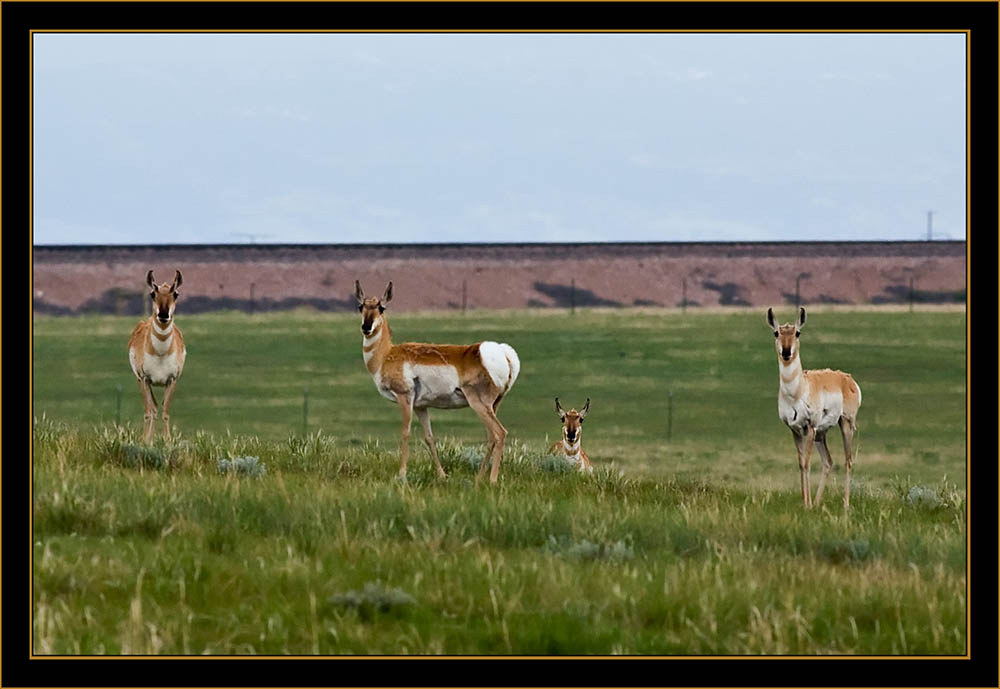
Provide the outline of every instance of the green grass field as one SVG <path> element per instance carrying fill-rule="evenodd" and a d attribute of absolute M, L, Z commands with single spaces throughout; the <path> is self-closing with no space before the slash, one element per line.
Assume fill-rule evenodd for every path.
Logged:
<path fill-rule="evenodd" d="M 184 315 L 182 301 L 178 317 L 190 355 L 173 403 L 174 442 L 141 445 L 142 401 L 128 365 L 126 343 L 136 318 L 36 318 L 33 335 L 33 564 L 35 654 L 964 654 L 966 647 L 966 312 L 811 309 L 801 345 L 804 367 L 851 371 L 863 390 L 850 516 L 842 513 L 843 461 L 839 435 L 829 435 L 836 467 L 819 510 L 802 509 L 792 436 L 776 415 L 777 363 L 762 309 L 702 313 L 636 309 L 578 312 L 527 311 L 389 315 L 396 341 L 472 342 L 489 338 L 512 344 L 521 356 L 522 374 L 498 413 L 510 433 L 497 487 L 472 485 L 485 433 L 471 409 L 431 411 L 448 480 L 436 480 L 418 425 L 414 423 L 408 484 L 397 483 L 400 416 L 395 406 L 377 394 L 363 364 L 356 314 Z M 560 434 L 553 396 L 568 408 L 593 399 L 582 440 L 597 469 L 591 478 L 570 473 L 543 453 Z M 267 471 L 220 473 L 220 461 L 254 456 Z M 813 454 L 813 488 L 821 464 Z"/>

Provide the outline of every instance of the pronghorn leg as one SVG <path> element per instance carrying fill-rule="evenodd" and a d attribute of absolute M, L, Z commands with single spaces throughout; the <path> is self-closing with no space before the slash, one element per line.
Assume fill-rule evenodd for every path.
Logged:
<path fill-rule="evenodd" d="M 491 456 L 496 444 L 495 440 L 491 431 L 487 431 L 488 440 L 485 446 L 484 455 L 478 472 L 476 481 L 478 482 L 485 473 L 486 469 L 489 465 Z"/>
<path fill-rule="evenodd" d="M 161 410 L 165 438 L 169 440 L 171 436 L 170 425 L 169 407 L 176 387 L 177 379 L 173 377 L 167 385 L 164 394 Z"/>
<path fill-rule="evenodd" d="M 853 436 L 856 430 L 855 424 L 853 420 L 846 417 L 841 417 L 839 423 L 842 433 L 845 455 L 846 476 L 845 481 L 845 487 L 844 506 L 845 510 L 849 509 L 850 484 L 851 472 L 853 461 Z"/>
<path fill-rule="evenodd" d="M 489 481 L 494 484 L 497 480 L 500 460 L 507 432 L 494 413 L 491 403 L 481 399 L 471 390 L 465 392 L 469 405 L 477 414 L 485 425 L 490 436 L 490 441 L 487 446 L 487 450 L 476 478 L 476 485 L 480 482 L 484 474 L 491 454 L 493 458 Z"/>
<path fill-rule="evenodd" d="M 814 430 L 811 426 L 806 429 L 805 435 L 800 436 L 793 431 L 798 452 L 798 456 L 800 469 L 800 479 L 802 495 L 805 507 L 812 507 L 809 473 L 809 464 L 810 456 L 814 439 Z"/>
<path fill-rule="evenodd" d="M 816 448 L 821 456 L 823 463 L 822 472 L 819 484 L 814 501 L 814 505 L 818 506 L 820 502 L 824 488 L 825 483 L 832 468 L 833 464 L 828 447 L 826 443 L 826 432 L 816 433 L 815 440 Z"/>
<path fill-rule="evenodd" d="M 446 478 L 446 473 L 440 463 L 437 452 L 434 438 L 432 432 L 428 408 L 415 408 L 415 412 L 424 430 L 424 438 L 429 448 L 432 458 L 437 469 L 438 476 L 441 478 Z"/>
<path fill-rule="evenodd" d="M 143 396 L 144 406 L 144 442 L 147 444 L 152 441 L 157 408 L 157 404 L 151 388 L 150 384 L 143 380 L 138 379 L 138 385 Z"/>
<path fill-rule="evenodd" d="M 412 421 L 412 398 L 407 395 L 397 393 L 396 397 L 402 413 L 401 459 L 401 466 L 399 472 L 399 478 L 404 481 L 406 480 L 406 469 L 408 457 L 408 442 L 410 434 L 410 429 Z"/>
<path fill-rule="evenodd" d="M 495 446 L 495 438 L 492 429 L 486 424 L 486 440 L 483 458 L 480 464 L 477 480 L 484 474 L 489 463 L 491 455 Z"/>

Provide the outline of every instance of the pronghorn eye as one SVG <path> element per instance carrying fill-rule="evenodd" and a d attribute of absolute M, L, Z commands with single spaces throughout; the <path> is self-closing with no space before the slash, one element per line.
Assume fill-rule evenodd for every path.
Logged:
<path fill-rule="evenodd" d="M 800 337 L 800 331 L 796 331 L 795 335 L 797 339 L 798 338 Z"/>
<path fill-rule="evenodd" d="M 155 299 L 155 292 L 151 292 L 150 294 L 150 298 L 153 299 Z"/>
<path fill-rule="evenodd" d="M 776 339 L 777 338 L 779 337 L 779 333 L 778 331 L 774 331 L 774 335 Z"/>
<path fill-rule="evenodd" d="M 358 306 L 358 311 L 361 312 L 362 312 L 364 307 L 362 306 L 364 305 L 360 304 Z"/>
<path fill-rule="evenodd" d="M 384 306 L 380 304 L 378 308 L 379 308 L 379 312 L 382 313 L 384 312 L 385 308 Z"/>

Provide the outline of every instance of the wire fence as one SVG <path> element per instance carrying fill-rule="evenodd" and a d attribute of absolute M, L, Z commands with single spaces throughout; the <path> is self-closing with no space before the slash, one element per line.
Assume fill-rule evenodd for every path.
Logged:
<path fill-rule="evenodd" d="M 647 306 L 680 308 L 685 312 L 690 308 L 725 306 L 753 306 L 742 285 L 720 280 L 684 277 L 677 292 L 658 299 L 635 297 L 632 301 L 608 298 L 571 278 L 569 284 L 534 280 L 527 291 L 535 295 L 520 304 L 510 303 L 507 308 L 565 309 L 574 314 L 579 309 L 595 307 L 624 307 Z M 337 297 L 300 296 L 272 297 L 254 281 L 242 296 L 219 282 L 217 296 L 203 294 L 185 295 L 180 303 L 185 314 L 225 311 L 237 311 L 251 314 L 308 308 L 323 312 L 348 312 L 356 309 L 357 303 L 352 293 Z M 34 313 L 50 315 L 78 315 L 97 314 L 142 316 L 150 311 L 148 290 L 112 288 L 74 308 L 49 302 L 36 296 L 33 301 Z M 915 304 L 943 304 L 966 303 L 966 289 L 950 290 L 920 290 L 918 279 L 911 275 L 884 285 L 881 292 L 860 303 L 909 305 L 911 312 Z M 817 304 L 845 304 L 858 303 L 823 294 L 806 297 L 803 290 L 812 275 L 802 272 L 789 279 L 787 290 L 779 290 L 784 303 L 790 306 Z M 465 313 L 472 308 L 487 308 L 470 300 L 467 281 L 463 280 L 454 287 L 459 300 L 448 300 L 439 308 Z M 696 290 L 701 295 L 697 300 L 691 296 Z"/>

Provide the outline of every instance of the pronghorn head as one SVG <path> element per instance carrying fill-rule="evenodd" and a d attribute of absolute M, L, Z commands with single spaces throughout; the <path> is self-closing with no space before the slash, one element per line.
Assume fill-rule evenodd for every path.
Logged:
<path fill-rule="evenodd" d="M 776 350 L 780 360 L 786 363 L 793 362 L 798 355 L 800 332 L 806 321 L 806 310 L 801 306 L 798 321 L 795 325 L 787 323 L 779 326 L 776 322 L 772 309 L 767 310 L 767 324 L 774 334 Z"/>
<path fill-rule="evenodd" d="M 174 282 L 157 285 L 154 279 L 153 272 L 151 269 L 147 274 L 146 282 L 150 290 L 150 296 L 153 306 L 153 314 L 162 326 L 170 323 L 173 317 L 177 300 L 179 296 L 178 289 L 182 283 L 182 276 L 179 270 L 175 272 Z"/>
<path fill-rule="evenodd" d="M 358 303 L 358 309 L 362 315 L 361 331 L 365 337 L 370 337 L 375 333 L 384 319 L 382 315 L 386 306 L 392 300 L 392 281 L 389 282 L 381 299 L 374 297 L 366 298 L 358 280 L 354 283 L 356 287 L 355 297 Z"/>
<path fill-rule="evenodd" d="M 555 401 L 556 410 L 559 415 L 563 425 L 562 430 L 564 439 L 571 445 L 576 443 L 582 437 L 582 423 L 589 412 L 590 402 L 590 398 L 587 398 L 586 403 L 582 410 L 578 412 L 575 408 L 568 411 L 563 410 L 557 397 Z"/>

